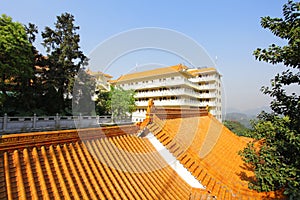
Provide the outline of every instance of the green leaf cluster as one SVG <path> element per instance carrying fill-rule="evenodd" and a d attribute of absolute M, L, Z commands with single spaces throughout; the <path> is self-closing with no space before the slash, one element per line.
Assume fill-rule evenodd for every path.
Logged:
<path fill-rule="evenodd" d="M 21 23 L 17 22 L 13 22 L 11 17 L 9 17 L 3 14 L 0 18 L 0 97 L 0 112 L 4 109 L 9 109 L 11 107 L 6 105 L 7 102 L 13 102 L 18 105 L 21 104 L 24 109 L 29 109 L 31 106 L 31 102 L 30 100 L 32 96 L 31 89 L 30 91 L 31 80 L 34 76 L 34 54 L 32 45 L 29 40 L 27 34 L 25 27 Z"/>
<path fill-rule="evenodd" d="M 47 88 L 53 88 L 57 91 L 56 93 L 57 99 L 56 97 L 58 107 L 56 108 L 56 112 L 68 112 L 67 109 L 71 110 L 71 104 L 70 106 L 72 92 L 76 74 L 78 73 L 81 66 L 86 62 L 87 58 L 80 49 L 79 43 L 80 41 L 80 37 L 77 31 L 80 27 L 74 25 L 74 16 L 68 13 L 64 13 L 57 17 L 57 21 L 54 25 L 55 28 L 46 27 L 44 32 L 42 32 L 43 44 L 48 54 L 47 56 L 46 63 L 49 69 L 45 71 L 44 76 Z"/>
<path fill-rule="evenodd" d="M 135 94 L 134 90 L 124 90 L 123 88 L 116 86 L 117 87 L 111 86 L 109 91 L 107 91 L 101 90 L 97 92 L 96 107 L 96 113 L 99 115 L 106 115 L 111 114 L 113 119 L 113 120 L 117 120 L 128 119 L 135 110 L 136 109 L 135 100 L 134 96 Z"/>
<path fill-rule="evenodd" d="M 109 102 L 110 98 L 110 92 L 108 91 L 99 91 L 97 95 L 96 104 L 96 113 L 101 116 L 102 115 L 110 115 L 111 113 L 110 100 Z"/>
<path fill-rule="evenodd" d="M 239 155 L 242 155 L 245 162 L 249 164 L 254 170 L 256 177 L 255 181 L 249 183 L 250 188 L 260 191 L 272 191 L 284 188 L 286 189 L 286 194 L 295 197 L 299 195 L 300 190 L 299 186 L 300 180 L 300 153 L 299 155 L 300 147 L 300 139 L 299 132 L 292 129 L 290 125 L 291 121 L 288 117 L 281 117 L 274 114 L 263 113 L 258 116 L 258 120 L 254 123 L 252 135 L 256 140 L 248 145 Z"/>
<path fill-rule="evenodd" d="M 111 87 L 111 89 L 109 93 L 108 107 L 112 108 L 111 109 L 112 118 L 115 120 L 120 120 L 128 118 L 135 109 L 136 108 L 134 94 L 136 93 L 132 90 L 124 90 L 123 88 L 119 87 L 115 86 L 117 87 Z"/>
<path fill-rule="evenodd" d="M 64 13 L 58 16 L 53 29 L 47 26 L 42 33 L 43 43 L 48 55 L 41 55 L 34 46 L 35 38 L 38 33 L 38 29 L 35 25 L 30 23 L 27 27 L 18 22 L 13 22 L 11 17 L 4 15 L 0 16 L 0 114 L 17 115 L 31 115 L 34 113 L 38 114 L 51 115 L 58 113 L 66 115 L 71 114 L 72 93 L 75 77 L 79 70 L 84 67 L 88 59 L 86 57 L 80 49 L 80 37 L 78 33 L 79 27 L 74 25 L 75 20 L 73 15 L 68 13 Z"/>
<path fill-rule="evenodd" d="M 300 82 L 300 2 L 296 2 L 289 0 L 283 7 L 283 18 L 262 17 L 261 22 L 262 27 L 269 29 L 274 35 L 288 42 L 283 47 L 272 44 L 266 49 L 257 48 L 254 52 L 254 56 L 260 61 L 264 61 L 273 64 L 283 63 L 288 69 L 276 75 L 271 81 L 271 87 L 262 87 L 262 92 L 267 95 L 273 98 L 270 106 L 273 112 L 271 113 L 262 113 L 258 116 L 258 120 L 253 124 L 253 130 L 250 135 L 256 140 L 250 143 L 240 154 L 246 162 L 254 171 L 255 175 L 255 179 L 249 183 L 250 188 L 260 191 L 269 191 L 273 190 L 284 189 L 284 193 L 291 199 L 300 199 L 300 96 L 295 92 L 287 93 L 286 86 L 294 85 L 299 88 Z"/>

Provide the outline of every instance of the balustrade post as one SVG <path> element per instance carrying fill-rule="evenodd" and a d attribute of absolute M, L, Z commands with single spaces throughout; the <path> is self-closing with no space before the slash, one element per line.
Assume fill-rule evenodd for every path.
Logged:
<path fill-rule="evenodd" d="M 59 115 L 60 114 L 56 113 L 55 122 L 55 128 L 58 129 L 60 125 L 59 122 Z"/>
<path fill-rule="evenodd" d="M 82 122 L 82 115 L 83 114 L 79 113 L 79 118 L 78 116 L 79 120 L 78 118 L 79 122 L 78 123 L 78 128 L 81 128 Z"/>
<path fill-rule="evenodd" d="M 96 123 L 99 124 L 99 119 L 100 119 L 99 115 L 96 115 Z"/>
<path fill-rule="evenodd" d="M 5 132 L 7 128 L 8 118 L 7 113 L 4 114 L 3 123 L 3 131 Z"/>
<path fill-rule="evenodd" d="M 36 119 L 36 114 L 34 112 L 33 119 L 33 129 L 36 129 L 36 123 L 37 117 Z"/>

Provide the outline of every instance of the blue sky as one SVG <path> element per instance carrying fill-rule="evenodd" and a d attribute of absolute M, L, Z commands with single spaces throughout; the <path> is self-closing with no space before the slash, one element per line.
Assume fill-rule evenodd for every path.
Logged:
<path fill-rule="evenodd" d="M 162 1 L 156 0 L 148 1 L 144 0 L 128 1 L 86 1 L 56 0 L 46 1 L 28 0 L 24 1 L 10 0 L 0 0 L 0 14 L 4 13 L 12 17 L 14 21 L 18 21 L 25 24 L 29 22 L 36 24 L 41 32 L 45 26 L 53 27 L 57 15 L 68 12 L 75 16 L 75 23 L 80 26 L 81 48 L 87 56 L 97 45 L 113 35 L 132 29 L 147 27 L 159 27 L 173 30 L 184 34 L 193 39 L 204 48 L 216 63 L 216 67 L 223 76 L 223 81 L 225 97 L 225 109 L 230 110 L 234 109 L 242 111 L 262 107 L 269 104 L 270 99 L 259 91 L 262 85 L 269 85 L 270 79 L 278 72 L 282 71 L 285 67 L 272 65 L 256 61 L 251 53 L 258 47 L 266 47 L 270 44 L 274 43 L 282 45 L 284 41 L 278 40 L 267 30 L 262 29 L 260 25 L 260 16 L 282 17 L 282 6 L 288 0 L 249 0 L 243 1 L 239 0 L 191 1 Z M 179 60 L 169 55 L 150 52 L 146 58 L 136 53 L 115 63 L 109 72 L 115 77 L 131 69 L 135 63 L 142 64 L 150 61 L 173 65 Z M 39 37 L 37 43 L 42 42 Z"/>

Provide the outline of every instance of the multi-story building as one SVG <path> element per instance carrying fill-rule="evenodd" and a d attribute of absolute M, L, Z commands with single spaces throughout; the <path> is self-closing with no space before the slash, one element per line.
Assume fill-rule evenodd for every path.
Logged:
<path fill-rule="evenodd" d="M 132 89 L 136 92 L 135 96 L 136 100 L 137 110 L 132 115 L 132 120 L 135 122 L 144 120 L 149 99 L 152 98 L 156 107 L 179 107 L 202 108 L 207 108 L 218 120 L 222 121 L 222 109 L 221 86 L 221 76 L 215 68 L 189 68 L 181 64 L 177 65 L 140 72 L 132 73 L 120 76 L 117 80 L 112 81 L 113 84 L 121 87 L 126 90 Z"/>
<path fill-rule="evenodd" d="M 199 99 L 200 103 L 199 107 L 204 107 L 205 105 L 208 106 L 210 113 L 216 117 L 219 121 L 222 121 L 222 89 L 221 76 L 219 72 L 214 68 L 201 68 L 197 69 L 191 69 L 187 70 L 192 74 L 193 74 L 194 78 L 189 79 L 190 81 L 199 85 L 201 89 L 197 91 L 201 94 Z"/>

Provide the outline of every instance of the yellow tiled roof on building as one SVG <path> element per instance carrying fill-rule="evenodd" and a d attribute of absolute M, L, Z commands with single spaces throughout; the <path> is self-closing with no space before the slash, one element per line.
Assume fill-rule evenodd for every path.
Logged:
<path fill-rule="evenodd" d="M 177 64 L 179 65 L 176 65 L 168 67 L 154 69 L 140 72 L 131 73 L 120 76 L 119 78 L 115 80 L 112 80 L 109 82 L 113 83 L 126 81 L 141 78 L 155 76 L 168 74 L 173 73 L 182 73 L 186 75 L 186 76 L 190 76 L 192 75 L 186 72 L 187 69 L 189 69 L 185 66 L 181 64 Z"/>
<path fill-rule="evenodd" d="M 198 68 L 188 69 L 188 72 L 192 74 L 194 76 L 195 76 L 200 73 L 204 72 L 208 72 L 211 71 L 213 72 L 218 71 L 213 67 L 208 67 L 210 68 L 205 67 L 203 68 Z"/>

